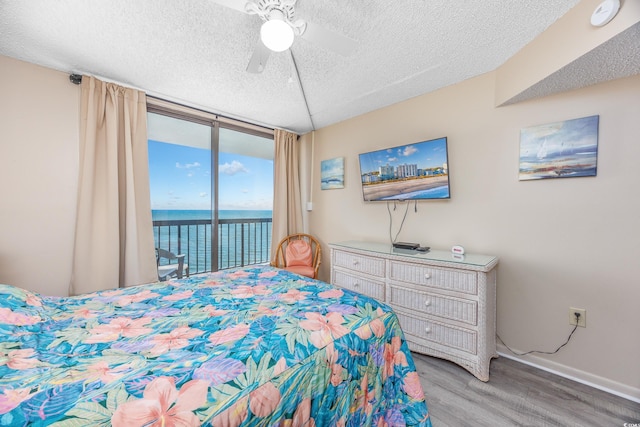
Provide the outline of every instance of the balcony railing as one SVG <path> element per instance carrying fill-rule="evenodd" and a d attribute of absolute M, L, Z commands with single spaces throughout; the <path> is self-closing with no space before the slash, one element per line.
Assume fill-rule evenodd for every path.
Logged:
<path fill-rule="evenodd" d="M 212 268 L 212 219 L 186 220 L 159 220 L 153 221 L 154 236 L 156 247 L 168 250 L 176 254 L 185 254 L 185 262 L 188 266 L 189 274 L 201 273 L 249 265 L 268 263 L 270 259 L 272 218 L 245 218 L 241 219 L 218 219 L 217 254 L 213 254 L 217 262 L 216 268 Z"/>

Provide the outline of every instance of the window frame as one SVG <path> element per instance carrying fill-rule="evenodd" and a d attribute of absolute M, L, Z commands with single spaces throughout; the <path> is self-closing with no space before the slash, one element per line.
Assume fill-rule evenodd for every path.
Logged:
<path fill-rule="evenodd" d="M 212 165 L 211 182 L 211 194 L 212 230 L 218 230 L 219 224 L 218 178 L 219 172 L 219 144 L 220 128 L 222 128 L 270 139 L 274 139 L 274 129 L 253 124 L 225 117 L 194 108 L 153 97 L 147 95 L 147 113 L 158 114 L 211 127 L 211 161 Z M 218 252 L 219 238 L 217 232 L 212 232 L 211 247 L 217 249 L 211 251 L 211 271 L 218 271 Z"/>

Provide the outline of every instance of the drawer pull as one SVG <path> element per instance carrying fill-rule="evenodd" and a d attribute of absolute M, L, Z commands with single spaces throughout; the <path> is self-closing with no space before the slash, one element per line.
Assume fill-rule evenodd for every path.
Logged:
<path fill-rule="evenodd" d="M 431 301 L 430 299 L 426 299 L 424 303 L 426 307 L 429 307 L 431 305 Z"/>
<path fill-rule="evenodd" d="M 431 278 L 431 274 L 430 273 L 426 273 L 425 275 L 425 279 L 429 279 Z"/>
<path fill-rule="evenodd" d="M 426 327 L 425 329 L 425 333 L 431 333 L 431 329 L 430 327 Z"/>

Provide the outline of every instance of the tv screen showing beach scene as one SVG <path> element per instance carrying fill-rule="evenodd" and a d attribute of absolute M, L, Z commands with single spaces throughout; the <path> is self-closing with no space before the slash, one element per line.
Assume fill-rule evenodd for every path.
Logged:
<path fill-rule="evenodd" d="M 450 199 L 450 193 L 447 145 L 447 137 L 424 141 L 361 154 L 359 156 L 363 196 L 365 201 L 427 200 L 432 199 Z"/>

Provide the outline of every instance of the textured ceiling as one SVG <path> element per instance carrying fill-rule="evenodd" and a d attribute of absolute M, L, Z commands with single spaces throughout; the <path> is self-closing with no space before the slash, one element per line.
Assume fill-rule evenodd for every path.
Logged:
<path fill-rule="evenodd" d="M 206 0 L 0 0 L 0 54 L 71 73 L 91 74 L 103 79 L 142 89 L 149 94 L 248 122 L 305 133 L 494 70 L 574 6 L 580 0 L 410 0 L 398 1 L 366 0 L 297 0 L 296 16 L 355 40 L 358 48 L 347 58 L 298 37 L 289 51 L 272 53 L 262 74 L 252 74 L 245 71 L 258 37 L 261 21 L 258 16 L 245 14 Z M 293 61 L 301 78 L 298 82 Z"/>

